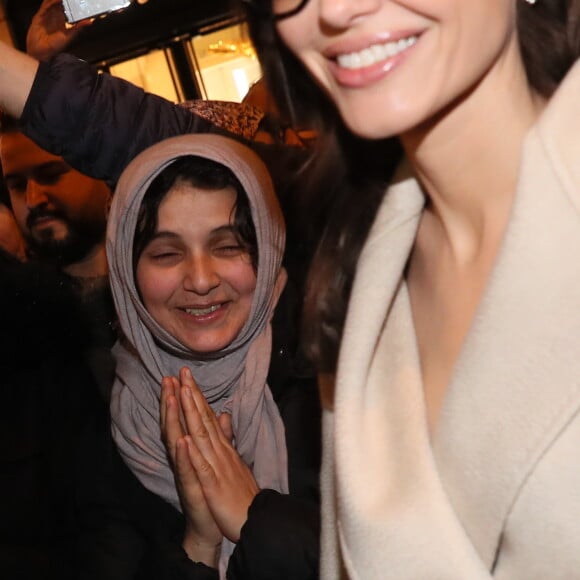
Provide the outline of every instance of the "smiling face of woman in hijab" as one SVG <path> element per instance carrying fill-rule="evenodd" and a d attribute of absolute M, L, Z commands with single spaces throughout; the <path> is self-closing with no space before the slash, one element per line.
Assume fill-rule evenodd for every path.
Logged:
<path fill-rule="evenodd" d="M 231 187 L 209 191 L 180 180 L 174 185 L 160 203 L 157 218 L 157 228 L 139 256 L 136 265 L 136 281 L 144 306 L 157 323 L 192 351 L 207 353 L 223 349 L 235 339 L 249 318 L 256 284 L 256 272 L 247 248 L 241 240 L 233 223 L 238 192 Z"/>

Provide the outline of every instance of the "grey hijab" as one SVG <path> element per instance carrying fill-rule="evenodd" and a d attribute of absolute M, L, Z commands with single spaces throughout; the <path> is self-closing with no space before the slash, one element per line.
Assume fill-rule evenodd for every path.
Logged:
<path fill-rule="evenodd" d="M 170 503 L 177 509 L 181 510 L 172 473 L 161 438 L 159 423 L 159 401 L 162 376 L 177 375 L 181 367 L 188 366 L 215 413 L 226 411 L 232 414 L 232 422 L 237 450 L 252 470 L 260 487 L 287 493 L 287 461 L 284 428 L 276 405 L 266 383 L 271 351 L 271 318 L 286 279 L 281 263 L 285 240 L 284 222 L 268 171 L 254 152 L 234 140 L 217 135 L 199 134 L 176 137 L 157 144 L 135 158 L 121 176 L 112 203 L 107 232 L 107 251 L 113 295 L 124 339 L 114 346 L 117 368 L 111 403 L 112 433 L 122 458 L 145 487 Z M 249 318 L 234 341 L 219 352 L 202 354 L 194 353 L 159 326 L 145 310 L 137 291 L 132 264 L 134 234 L 141 202 L 152 180 L 173 161 L 187 155 L 195 155 L 221 163 L 235 174 L 248 196 L 257 239 L 259 261 L 256 286 Z"/>

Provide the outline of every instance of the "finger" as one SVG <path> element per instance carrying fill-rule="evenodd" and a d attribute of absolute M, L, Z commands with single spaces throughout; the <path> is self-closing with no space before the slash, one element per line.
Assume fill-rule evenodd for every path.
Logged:
<path fill-rule="evenodd" d="M 86 28 L 91 26 L 96 20 L 95 18 L 88 18 L 74 23 L 73 27 L 78 30 Z"/>
<path fill-rule="evenodd" d="M 163 429 L 166 421 L 166 405 L 168 398 L 173 397 L 177 400 L 178 409 L 180 407 L 178 397 L 179 399 L 179 382 L 176 377 L 170 376 L 162 378 L 162 385 L 160 403 L 160 422 Z"/>
<path fill-rule="evenodd" d="M 181 388 L 181 400 L 188 432 L 198 449 L 209 462 L 215 465 L 216 461 L 216 451 L 214 447 L 217 438 L 215 433 L 216 429 L 213 425 L 211 421 L 204 421 L 194 399 L 192 390 L 186 386 Z"/>
<path fill-rule="evenodd" d="M 181 386 L 182 384 L 181 399 L 182 405 L 190 405 L 190 409 L 194 408 L 198 413 L 191 412 L 190 419 L 194 419 L 194 424 L 192 424 L 190 432 L 199 430 L 200 436 L 205 436 L 204 427 L 209 437 L 215 441 L 219 428 L 215 414 L 207 402 L 203 394 L 199 389 L 189 369 L 185 367 L 180 371 Z M 200 419 L 203 425 L 198 424 Z"/>
<path fill-rule="evenodd" d="M 180 420 L 180 411 L 177 398 L 173 394 L 169 394 L 165 400 L 165 422 L 162 428 L 162 436 L 168 453 L 172 461 L 175 462 L 176 456 L 176 445 L 179 439 L 185 435 Z"/>
<path fill-rule="evenodd" d="M 234 438 L 232 423 L 232 418 L 230 413 L 223 412 L 225 413 L 220 414 L 218 418 L 218 423 L 222 432 L 227 440 L 231 443 L 233 442 L 233 436 Z"/>
<path fill-rule="evenodd" d="M 190 459 L 188 437 L 181 437 L 176 442 L 176 448 L 175 471 L 178 485 L 183 489 L 187 489 L 191 492 L 192 489 L 196 487 L 201 487 L 194 467 Z"/>
<path fill-rule="evenodd" d="M 205 457 L 192 437 L 185 437 L 189 459 L 196 473 L 199 483 L 204 490 L 213 486 L 217 483 L 217 476 L 211 463 Z"/>

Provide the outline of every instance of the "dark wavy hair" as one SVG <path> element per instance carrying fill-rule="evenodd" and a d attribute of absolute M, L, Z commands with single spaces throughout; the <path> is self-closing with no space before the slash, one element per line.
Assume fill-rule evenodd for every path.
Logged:
<path fill-rule="evenodd" d="M 310 269 L 304 310 L 306 350 L 322 373 L 332 373 L 335 369 L 346 310 L 358 257 L 386 187 L 401 157 L 401 149 L 397 139 L 369 142 L 354 136 L 344 127 L 334 106 L 298 60 L 285 46 L 278 35 L 273 22 L 248 8 L 247 15 L 251 37 L 260 57 L 266 81 L 281 111 L 298 126 L 312 127 L 319 133 L 318 147 L 313 153 L 303 191 L 304 215 L 308 215 L 314 232 L 321 232 L 317 249 Z M 534 5 L 518 0 L 517 24 L 520 46 L 530 86 L 542 96 L 549 98 L 580 54 L 580 0 L 538 0 Z"/>
<path fill-rule="evenodd" d="M 238 240 L 247 250 L 254 268 L 257 269 L 258 261 L 257 239 L 248 198 L 240 182 L 230 169 L 219 163 L 199 156 L 187 155 L 180 158 L 170 164 L 154 178 L 143 198 L 139 211 L 133 246 L 133 269 L 135 270 L 140 256 L 153 237 L 157 228 L 159 208 L 163 200 L 169 192 L 176 184 L 185 183 L 197 188 L 210 191 L 220 190 L 230 187 L 234 189 L 237 195 L 232 218 L 233 227 Z"/>

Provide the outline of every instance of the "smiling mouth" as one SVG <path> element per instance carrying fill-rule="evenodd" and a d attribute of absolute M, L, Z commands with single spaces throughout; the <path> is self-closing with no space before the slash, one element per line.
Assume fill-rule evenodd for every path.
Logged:
<path fill-rule="evenodd" d="M 202 316 L 210 314 L 220 309 L 224 305 L 221 303 L 219 304 L 215 304 L 207 307 L 199 308 L 184 308 L 185 312 L 193 316 Z"/>
<path fill-rule="evenodd" d="M 394 57 L 403 52 L 415 44 L 419 38 L 417 34 L 394 41 L 374 44 L 360 51 L 340 55 L 336 57 L 336 62 L 340 67 L 351 70 L 355 70 L 365 68 Z"/>

